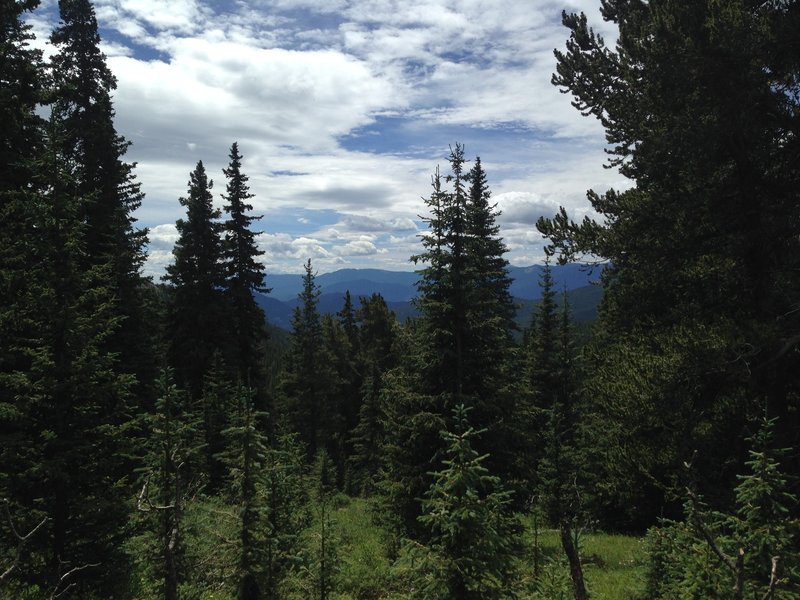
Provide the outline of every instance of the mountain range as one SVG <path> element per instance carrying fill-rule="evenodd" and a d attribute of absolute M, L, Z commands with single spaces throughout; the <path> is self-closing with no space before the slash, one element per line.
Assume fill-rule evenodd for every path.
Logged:
<path fill-rule="evenodd" d="M 417 315 L 412 299 L 417 295 L 416 284 L 419 278 L 418 273 L 411 271 L 392 271 L 377 269 L 342 269 L 334 272 L 317 275 L 314 280 L 320 289 L 319 309 L 321 313 L 335 313 L 342 308 L 345 292 L 349 291 L 356 307 L 360 297 L 380 293 L 389 307 L 401 321 Z M 598 284 L 601 268 L 588 269 L 580 265 L 570 264 L 562 266 L 551 266 L 554 288 L 558 292 L 567 291 L 574 319 L 578 321 L 589 321 L 595 319 L 597 306 L 602 296 L 602 287 Z M 291 330 L 291 321 L 294 308 L 299 305 L 298 295 L 302 290 L 303 276 L 299 274 L 269 274 L 266 279 L 266 284 L 271 290 L 269 294 L 257 294 L 256 299 L 265 312 L 269 323 L 284 330 Z M 540 276 L 544 268 L 541 264 L 525 267 L 509 266 L 508 271 L 511 280 L 510 291 L 518 306 L 518 322 L 522 327 L 530 323 L 530 316 L 541 295 Z"/>

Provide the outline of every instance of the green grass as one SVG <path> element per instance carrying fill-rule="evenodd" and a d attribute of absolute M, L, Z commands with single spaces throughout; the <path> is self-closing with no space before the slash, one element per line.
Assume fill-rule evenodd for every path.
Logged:
<path fill-rule="evenodd" d="M 643 538 L 594 532 L 582 534 L 579 541 L 587 589 L 592 600 L 631 600 L 642 597 L 645 587 L 645 552 Z M 538 532 L 540 564 L 538 581 L 534 582 L 534 598 L 572 598 L 567 561 L 562 549 L 558 531 L 554 529 L 545 529 Z M 533 533 L 526 535 L 532 558 L 534 553 Z"/>
<path fill-rule="evenodd" d="M 332 575 L 335 590 L 329 597 L 333 600 L 408 600 L 412 581 L 409 577 L 408 564 L 400 560 L 395 564 L 390 556 L 390 535 L 374 520 L 374 501 L 337 495 L 328 504 L 329 526 L 327 543 L 335 547 L 335 568 Z M 236 509 L 218 500 L 199 499 L 188 504 L 184 518 L 185 551 L 183 597 L 201 600 L 234 600 L 237 530 Z M 586 583 L 592 600 L 631 600 L 644 597 L 645 544 L 640 538 L 600 533 L 586 533 L 579 538 Z M 540 528 L 536 544 L 531 519 L 527 517 L 521 521 L 525 528 L 516 576 L 508 584 L 515 587 L 521 600 L 569 600 L 573 598 L 567 562 L 562 550 L 558 530 Z M 284 597 L 303 600 L 310 598 L 319 550 L 319 513 L 314 511 L 315 517 L 298 541 L 301 561 L 285 580 Z M 160 585 L 157 575 L 157 547 L 151 533 L 143 532 L 130 540 L 129 551 L 137 559 L 134 566 L 136 598 L 145 600 L 160 597 Z M 538 571 L 534 572 L 534 556 L 538 556 Z"/>
<path fill-rule="evenodd" d="M 338 599 L 375 600 L 385 598 L 391 585 L 391 563 L 387 555 L 387 540 L 384 532 L 374 524 L 371 505 L 365 499 L 346 499 L 334 512 L 333 517 L 337 545 L 338 565 L 336 576 L 336 587 L 340 592 L 333 596 Z"/>
<path fill-rule="evenodd" d="M 336 579 L 338 593 L 333 596 L 337 599 L 396 600 L 408 597 L 398 590 L 397 573 L 388 557 L 387 534 L 374 523 L 372 504 L 367 499 L 343 499 L 332 515 L 335 523 L 339 561 Z M 644 589 L 645 553 L 643 538 L 594 532 L 581 535 L 579 542 L 583 561 L 586 584 L 592 600 L 631 600 L 642 597 Z M 520 581 L 527 591 L 520 594 L 520 598 L 551 600 L 572 598 L 568 566 L 562 550 L 558 531 L 553 529 L 539 530 L 539 577 L 533 575 L 533 529 L 528 525 L 524 538 L 525 548 L 519 564 Z M 530 525 L 529 519 L 524 519 L 525 524 Z"/>

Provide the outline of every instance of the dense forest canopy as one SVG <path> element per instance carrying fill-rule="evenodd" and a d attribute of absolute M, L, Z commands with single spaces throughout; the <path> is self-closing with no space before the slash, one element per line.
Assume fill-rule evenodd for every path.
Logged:
<path fill-rule="evenodd" d="M 603 300 L 592 330 L 577 334 L 567 293 L 555 287 L 549 261 L 540 275 L 541 298 L 521 332 L 489 172 L 457 142 L 432 176 L 418 253 L 410 258 L 418 271 L 416 317 L 400 323 L 380 294 L 353 298 L 347 291 L 336 313 L 322 312 L 314 264 L 308 259 L 287 340 L 272 331 L 255 295 L 270 293 L 242 151 L 236 141 L 230 145 L 221 210 L 214 207 L 215 187 L 201 160 L 190 172 L 171 263 L 160 282 L 143 276 L 147 231 L 136 226 L 135 212 L 144 199 L 133 166 L 125 157 L 129 144 L 115 129 L 112 95 L 116 82 L 101 51 L 95 10 L 89 0 L 60 0 L 51 58 L 34 49 L 27 18 L 39 1 L 0 0 L 0 518 L 0 598 L 494 598 L 603 597 L 587 568 L 582 539 L 588 529 L 646 536 L 637 598 L 796 598 L 800 593 L 800 191 L 800 2 L 602 0 L 602 16 L 620 30 L 613 48 L 594 32 L 585 14 L 563 14 L 567 45 L 555 53 L 553 83 L 606 130 L 610 165 L 630 180 L 627 189 L 587 193 L 597 218 L 573 222 L 565 210 L 537 224 L 557 261 L 602 264 Z M 539 552 L 541 527 L 556 532 L 564 564 Z M 346 511 L 364 510 L 356 529 L 342 529 Z M 359 572 L 352 557 L 386 566 Z"/>

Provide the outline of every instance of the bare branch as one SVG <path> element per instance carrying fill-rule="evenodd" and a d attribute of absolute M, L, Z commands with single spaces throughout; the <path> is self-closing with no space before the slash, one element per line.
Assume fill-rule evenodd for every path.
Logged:
<path fill-rule="evenodd" d="M 775 590 L 779 581 L 777 574 L 778 565 L 780 558 L 779 556 L 772 556 L 772 563 L 770 579 L 768 588 L 765 593 L 762 597 L 762 600 L 770 600 L 774 595 Z"/>
<path fill-rule="evenodd" d="M 157 505 L 153 504 L 148 495 L 148 488 L 150 480 L 149 475 L 144 483 L 140 492 L 137 498 L 137 509 L 141 512 L 147 512 L 163 510 L 170 510 L 175 508 L 175 504 L 163 505 Z"/>
<path fill-rule="evenodd" d="M 737 567 L 733 560 L 720 549 L 716 541 L 697 510 L 697 496 L 693 491 L 687 488 L 687 492 L 695 509 L 693 516 L 693 523 L 706 541 L 711 549 L 735 576 L 737 573 Z"/>
<path fill-rule="evenodd" d="M 100 566 L 100 563 L 93 563 L 91 564 L 87 564 L 75 567 L 66 572 L 60 577 L 59 581 L 49 596 L 49 600 L 55 600 L 61 597 L 74 587 L 75 583 L 68 583 L 63 589 L 59 591 L 59 588 L 69 580 L 75 574 L 86 569 Z M 59 559 L 60 565 L 68 564 L 68 562 L 64 562 Z"/>
<path fill-rule="evenodd" d="M 0 574 L 0 582 L 4 581 L 10 577 L 10 576 L 19 565 L 20 558 L 23 549 L 27 541 L 41 529 L 51 518 L 45 517 L 32 529 L 26 534 L 20 534 L 14 524 L 9 508 L 9 500 L 3 499 L 3 507 L 6 519 L 13 534 L 17 541 L 17 547 L 13 562 L 7 569 Z"/>

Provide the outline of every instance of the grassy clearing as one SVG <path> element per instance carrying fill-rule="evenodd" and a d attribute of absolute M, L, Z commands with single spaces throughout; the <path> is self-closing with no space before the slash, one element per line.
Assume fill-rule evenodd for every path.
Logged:
<path fill-rule="evenodd" d="M 629 536 L 600 533 L 586 533 L 581 536 L 579 541 L 587 589 L 593 600 L 632 600 L 643 597 L 645 586 L 645 552 L 643 539 Z M 533 586 L 533 597 L 545 599 L 572 599 L 568 565 L 562 549 L 558 530 L 545 529 L 538 532 L 539 574 Z M 532 531 L 526 537 L 533 558 L 535 550 Z"/>
<path fill-rule="evenodd" d="M 373 501 L 337 495 L 330 502 L 328 543 L 333 549 L 332 591 L 330 600 L 406 600 L 412 597 L 408 590 L 414 585 L 408 577 L 408 564 L 394 563 L 390 554 L 390 536 L 374 519 Z M 185 550 L 184 563 L 187 570 L 181 590 L 182 597 L 203 600 L 235 600 L 235 571 L 238 534 L 235 509 L 219 501 L 204 500 L 190 503 L 185 514 L 185 534 L 191 541 Z M 586 581 L 592 600 L 631 600 L 644 597 L 644 544 L 640 538 L 591 532 L 580 537 L 580 547 L 584 561 Z M 569 600 L 573 598 L 567 563 L 562 551 L 558 531 L 551 529 L 540 529 L 536 541 L 530 519 L 524 519 L 524 544 L 514 584 L 521 600 Z M 314 581 L 318 579 L 320 534 L 318 513 L 312 511 L 315 516 L 299 540 L 298 563 L 284 582 L 282 596 L 288 600 L 306 600 L 314 597 Z M 161 596 L 155 559 L 158 549 L 151 535 L 144 533 L 132 539 L 129 550 L 137 559 L 135 566 L 136 599 L 149 600 Z M 538 562 L 538 572 L 534 573 L 534 561 Z"/>
<path fill-rule="evenodd" d="M 350 499 L 341 503 L 334 514 L 338 550 L 337 589 L 336 599 L 397 600 L 410 597 L 397 588 L 400 583 L 388 555 L 388 535 L 374 523 L 371 502 L 360 499 Z M 593 600 L 632 600 L 643 597 L 645 553 L 643 539 L 634 537 L 599 533 L 589 533 L 581 536 L 580 545 L 585 568 L 586 585 Z M 523 591 L 520 598 L 550 600 L 571 600 L 572 593 L 568 567 L 562 550 L 558 532 L 550 528 L 538 531 L 539 575 L 534 577 L 534 538 L 532 528 L 528 527 L 524 537 L 525 549 L 519 568 Z"/>

